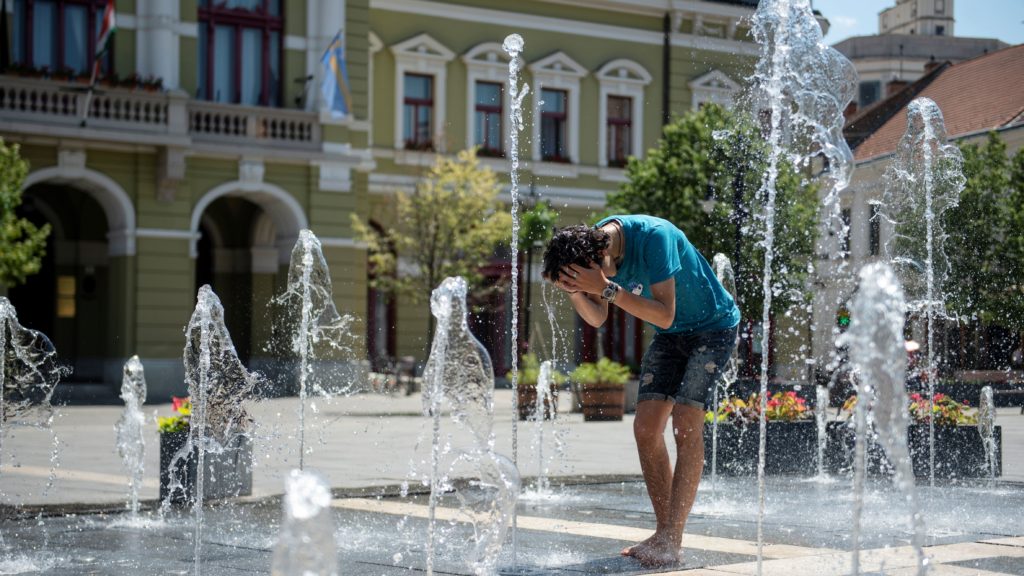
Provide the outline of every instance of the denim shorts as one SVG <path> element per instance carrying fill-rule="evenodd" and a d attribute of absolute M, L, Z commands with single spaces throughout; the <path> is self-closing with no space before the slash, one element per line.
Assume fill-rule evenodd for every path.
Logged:
<path fill-rule="evenodd" d="M 737 327 L 727 329 L 690 333 L 657 333 L 645 353 L 642 361 L 638 401 L 651 400 L 669 400 L 705 409 L 714 385 L 723 375 L 736 345 Z"/>

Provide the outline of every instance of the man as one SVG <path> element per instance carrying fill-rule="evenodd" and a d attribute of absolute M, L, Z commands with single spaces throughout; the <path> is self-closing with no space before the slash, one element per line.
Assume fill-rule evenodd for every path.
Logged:
<path fill-rule="evenodd" d="M 677 227 L 663 219 L 642 215 L 606 217 L 593 228 L 580 225 L 557 230 L 544 253 L 544 277 L 569 294 L 570 301 L 583 320 L 594 327 L 604 324 L 613 305 L 655 326 L 656 334 L 643 359 L 634 430 L 642 471 L 657 520 L 656 533 L 643 542 L 623 550 L 621 554 L 636 557 L 644 566 L 662 566 L 678 563 L 684 525 L 695 498 L 702 471 L 704 455 L 702 434 L 706 401 L 716 380 L 721 376 L 735 346 L 739 312 L 732 298 L 719 282 L 711 267 Z M 671 466 L 663 431 L 671 416 L 677 455 L 675 470 Z"/>

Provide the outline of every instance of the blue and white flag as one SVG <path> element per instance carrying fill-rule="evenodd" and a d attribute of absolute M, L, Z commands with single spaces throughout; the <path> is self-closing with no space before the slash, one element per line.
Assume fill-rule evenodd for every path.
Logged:
<path fill-rule="evenodd" d="M 321 90 L 323 99 L 333 118 L 340 118 L 350 114 L 351 96 L 349 88 L 344 48 L 344 38 L 343 33 L 340 29 L 321 58 L 322 68 L 322 83 Z"/>

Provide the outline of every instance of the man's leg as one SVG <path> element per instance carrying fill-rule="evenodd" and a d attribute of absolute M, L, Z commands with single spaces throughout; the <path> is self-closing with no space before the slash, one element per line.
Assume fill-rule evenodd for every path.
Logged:
<path fill-rule="evenodd" d="M 634 424 L 634 432 L 642 471 L 655 514 L 657 523 L 655 535 L 641 543 L 623 550 L 622 555 L 638 556 L 652 541 L 670 536 L 673 523 L 671 513 L 673 474 L 667 448 L 664 439 L 664 431 L 669 417 L 673 411 L 674 402 L 670 400 L 647 400 L 638 402 Z"/>
<path fill-rule="evenodd" d="M 637 551 L 636 557 L 645 565 L 656 566 L 672 564 L 678 562 L 683 532 L 688 515 L 695 500 L 702 473 L 704 458 L 703 433 L 704 411 L 691 405 L 677 404 L 672 411 L 673 421 L 673 434 L 675 439 L 677 455 L 676 464 L 672 478 L 670 502 L 667 510 L 668 522 L 667 530 L 663 531 L 660 522 L 658 532 L 643 549 Z"/>

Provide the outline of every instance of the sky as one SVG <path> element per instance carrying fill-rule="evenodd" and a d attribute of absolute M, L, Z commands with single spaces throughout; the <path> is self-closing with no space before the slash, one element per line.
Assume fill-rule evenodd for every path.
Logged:
<path fill-rule="evenodd" d="M 963 37 L 996 38 L 1010 44 L 1024 43 L 1024 0 L 954 0 L 955 35 Z M 896 4 L 896 0 L 812 0 L 813 7 L 820 11 L 830 22 L 831 28 L 825 39 L 829 44 L 834 44 L 852 36 L 878 34 L 878 14 L 884 9 Z"/>

